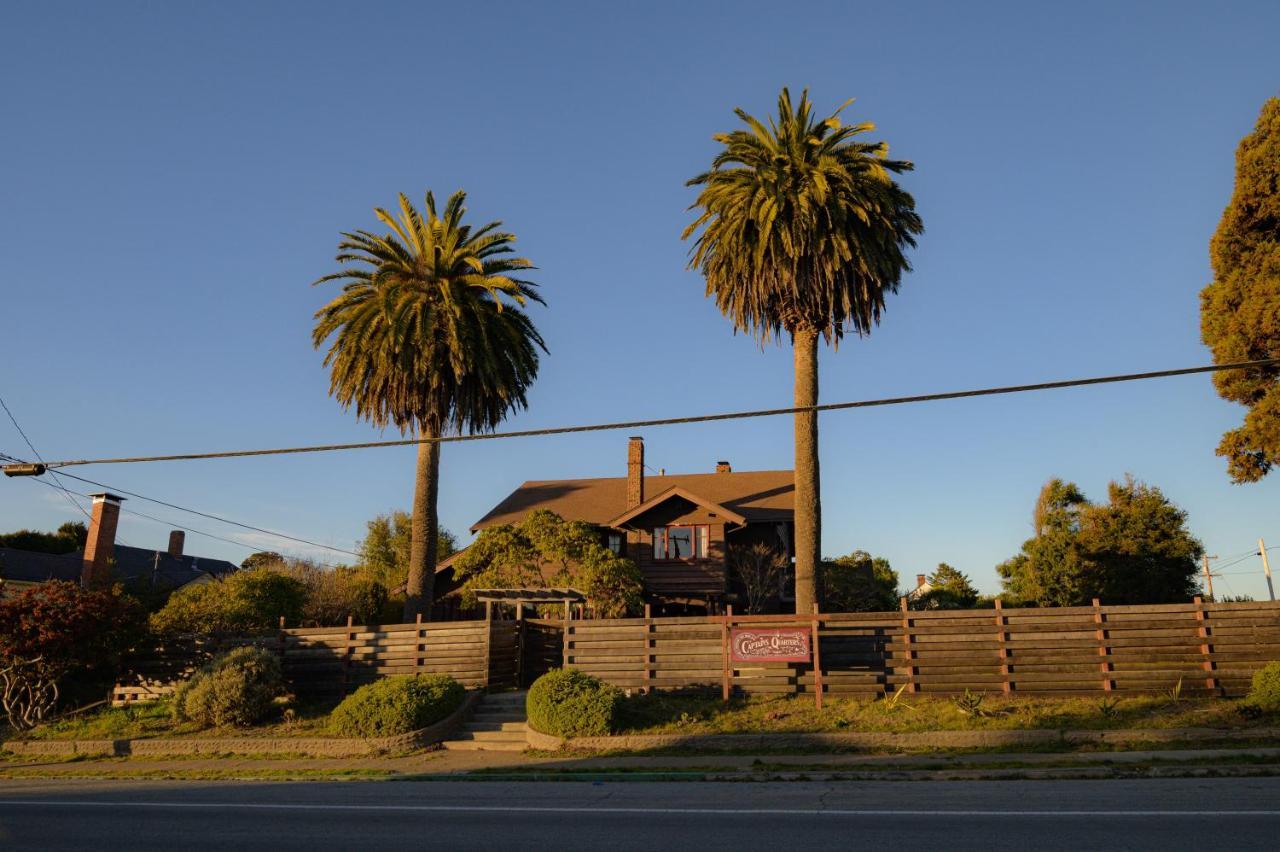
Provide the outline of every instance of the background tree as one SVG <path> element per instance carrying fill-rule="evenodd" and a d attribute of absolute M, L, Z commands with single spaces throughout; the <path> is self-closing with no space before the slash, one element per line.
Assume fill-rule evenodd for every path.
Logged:
<path fill-rule="evenodd" d="M 1128 477 L 1122 482 L 1110 482 L 1107 504 L 1091 505 L 1075 485 L 1055 479 L 1045 485 L 1036 506 L 1036 535 L 1024 543 L 1021 553 L 997 567 L 1007 594 L 1018 602 L 1044 606 L 1084 606 L 1096 597 L 1109 604 L 1134 604 L 1184 602 L 1196 592 L 1197 563 L 1204 549 L 1186 528 L 1186 513 L 1168 500 L 1159 489 Z"/>
<path fill-rule="evenodd" d="M 976 607 L 979 599 L 979 593 L 964 573 L 946 563 L 940 563 L 934 573 L 926 577 L 931 590 L 916 598 L 913 605 L 918 609 L 964 609 Z"/>
<path fill-rule="evenodd" d="M 447 432 L 492 431 L 509 412 L 527 406 L 526 393 L 536 376 L 543 340 L 522 308 L 528 301 L 543 302 L 534 284 L 513 276 L 533 266 L 527 259 L 511 257 L 514 235 L 498 231 L 499 221 L 475 229 L 463 224 L 465 193 L 454 193 L 439 214 L 432 193 L 426 193 L 425 217 L 401 194 L 398 218 L 378 207 L 375 215 L 392 232 L 381 235 L 362 230 L 344 233 L 336 260 L 345 268 L 316 282 L 343 281 L 342 293 L 317 312 L 312 342 L 318 348 L 332 337 L 324 362 L 331 370 L 330 394 L 379 428 L 393 423 L 403 434 L 412 431 L 427 441 L 418 445 L 411 548 L 403 619 L 429 618 L 433 601 L 438 529 L 439 438 Z"/>
<path fill-rule="evenodd" d="M 88 529 L 83 522 L 68 522 L 63 524 L 53 533 L 42 532 L 24 529 L 12 533 L 0 535 L 0 547 L 55 554 L 71 553 L 84 547 L 87 540 Z"/>
<path fill-rule="evenodd" d="M 1203 342 L 1211 348 L 1215 364 L 1280 357 L 1280 97 L 1265 102 L 1254 131 L 1241 141 L 1236 154 L 1235 190 L 1209 246 L 1215 279 L 1201 293 L 1201 330 Z M 1220 396 L 1248 407 L 1243 426 L 1224 434 L 1216 453 L 1227 458 L 1230 477 L 1236 482 L 1258 481 L 1280 461 L 1280 366 L 1215 373 L 1213 379 Z"/>
<path fill-rule="evenodd" d="M 261 551 L 252 554 L 242 561 L 240 568 L 243 570 L 253 570 L 257 568 L 282 564 L 286 561 L 285 557 L 280 553 L 272 551 Z"/>
<path fill-rule="evenodd" d="M 592 609 L 601 617 L 618 617 L 637 612 L 642 606 L 642 576 L 634 562 L 614 553 L 602 544 L 596 528 L 579 521 L 567 521 L 551 511 L 543 509 L 532 512 L 518 525 L 498 525 L 484 529 L 454 564 L 455 576 L 463 581 L 463 602 L 473 606 L 475 589 L 554 586 L 575 588 L 585 594 Z"/>
<path fill-rule="evenodd" d="M 390 589 L 396 589 L 407 581 L 411 556 L 412 534 L 412 523 L 410 515 L 402 510 L 381 514 L 367 522 L 367 535 L 359 544 L 357 549 L 360 554 L 360 566 L 368 575 Z M 456 552 L 456 537 L 442 526 L 438 525 L 436 555 L 439 562 Z"/>
<path fill-rule="evenodd" d="M 827 610 L 835 612 L 880 612 L 899 609 L 898 575 L 892 568 L 889 560 L 881 557 L 873 557 L 865 551 L 858 550 L 848 555 L 823 562 L 823 597 Z"/>
<path fill-rule="evenodd" d="M 344 624 L 349 615 L 359 624 L 371 624 L 380 622 L 388 596 L 388 588 L 376 578 L 361 569 L 344 566 L 329 568 L 305 559 L 293 559 L 277 563 L 272 570 L 298 581 L 303 586 L 304 596 L 300 616 L 302 626 L 326 626 Z"/>
<path fill-rule="evenodd" d="M 785 554 L 766 542 L 757 542 L 751 545 L 730 547 L 728 554 L 728 562 L 734 577 L 741 583 L 747 597 L 746 614 L 762 613 L 771 600 L 779 596 L 789 563 Z"/>
<path fill-rule="evenodd" d="M 693 207 L 701 212 L 683 234 L 685 240 L 696 234 L 689 265 L 705 274 L 707 293 L 738 330 L 754 335 L 763 344 L 789 336 L 794 350 L 794 403 L 798 409 L 818 405 L 817 338 L 837 346 L 847 330 L 865 336 L 880 319 L 887 294 L 897 291 L 903 273 L 911 268 L 904 252 L 924 229 L 911 197 L 891 176 L 914 168 L 910 162 L 889 159 L 885 142 L 860 142 L 859 137 L 875 128 L 870 122 L 843 126 L 838 115 L 852 100 L 824 119 L 815 117 L 806 90 L 795 107 L 785 87 L 778 100 L 778 114 L 766 125 L 739 108 L 734 112 L 748 128 L 714 136 L 723 147 L 709 170 L 687 182 L 702 189 Z M 817 412 L 806 411 L 795 414 L 795 559 L 797 612 L 809 612 L 816 600 L 821 541 L 821 518 Z"/>

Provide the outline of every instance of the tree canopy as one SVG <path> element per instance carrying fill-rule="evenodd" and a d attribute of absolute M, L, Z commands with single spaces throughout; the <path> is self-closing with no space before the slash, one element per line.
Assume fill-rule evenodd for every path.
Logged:
<path fill-rule="evenodd" d="M 1075 484 L 1053 478 L 1042 489 L 1033 515 L 1035 535 L 1024 543 L 1020 553 L 996 567 L 1011 602 L 1044 606 L 1085 606 L 1095 597 L 1108 604 L 1144 604 L 1188 601 L 1197 591 L 1198 560 L 1203 553 L 1203 546 L 1186 528 L 1187 514 L 1167 499 L 1159 489 L 1126 476 L 1123 481 L 1109 483 L 1107 503 L 1091 504 Z"/>
<path fill-rule="evenodd" d="M 863 612 L 896 610 L 899 606 L 899 576 L 892 568 L 889 560 L 881 557 L 874 557 L 865 551 L 857 550 L 850 554 L 823 561 L 823 598 L 826 610 L 834 612 Z"/>
<path fill-rule="evenodd" d="M 430 618 L 437 556 L 440 444 L 437 440 L 447 430 L 472 433 L 494 429 L 509 413 L 527 406 L 527 392 L 536 376 L 544 341 L 523 309 L 530 302 L 543 302 L 534 283 L 518 276 L 533 268 L 530 260 L 513 256 L 514 235 L 500 231 L 497 221 L 475 228 L 465 223 L 465 192 L 456 192 L 439 211 L 433 193 L 425 193 L 425 216 L 401 193 L 398 215 L 377 207 L 374 214 L 389 231 L 381 235 L 364 229 L 344 233 L 336 259 L 343 269 L 314 283 L 342 282 L 342 292 L 317 312 L 311 341 L 318 349 L 330 340 L 324 363 L 331 370 L 330 393 L 344 406 L 380 428 L 393 423 L 402 433 L 412 430 L 426 440 L 418 445 L 411 543 L 404 619 L 420 614 Z"/>
<path fill-rule="evenodd" d="M 367 522 L 367 533 L 357 547 L 360 557 L 360 569 L 390 590 L 395 590 L 407 581 L 411 554 L 412 532 L 412 520 L 407 512 L 397 510 L 379 515 Z M 445 559 L 457 550 L 455 534 L 438 524 L 436 557 L 438 561 Z"/>
<path fill-rule="evenodd" d="M 463 581 L 462 591 L 465 603 L 473 603 L 475 589 L 537 587 L 571 587 L 583 593 L 596 613 L 604 617 L 618 617 L 638 612 L 642 605 L 642 576 L 634 562 L 614 553 L 601 543 L 597 529 L 581 521 L 567 521 L 550 510 L 541 509 L 530 512 L 519 525 L 499 525 L 486 528 L 454 563 L 455 576 Z"/>
<path fill-rule="evenodd" d="M 150 629 L 159 634 L 238 632 L 260 632 L 275 628 L 282 616 L 289 623 L 297 624 L 302 617 L 306 600 L 306 588 L 300 580 L 281 573 L 270 566 L 235 572 L 220 580 L 184 586 L 173 593 L 163 608 L 150 616 Z"/>
<path fill-rule="evenodd" d="M 23 529 L 12 533 L 0 534 L 0 547 L 29 551 L 56 554 L 72 553 L 78 549 L 83 548 L 87 539 L 88 530 L 83 522 L 67 522 L 58 527 L 57 531 L 52 533 Z"/>
<path fill-rule="evenodd" d="M 1211 348 L 1215 364 L 1280 357 L 1280 98 L 1270 98 L 1264 105 L 1253 132 L 1245 137 L 1237 148 L 1235 190 L 1209 246 L 1214 279 L 1201 293 L 1201 331 L 1203 342 Z M 1247 407 L 1243 425 L 1224 434 L 1216 453 L 1227 458 L 1229 475 L 1236 482 L 1260 481 L 1280 460 L 1280 365 L 1214 373 L 1214 383 L 1221 397 Z"/>
<path fill-rule="evenodd" d="M 863 141 L 863 135 L 875 129 L 869 121 L 845 125 L 839 117 L 852 98 L 824 119 L 815 114 L 806 89 L 795 104 L 785 87 L 778 97 L 776 115 L 763 122 L 740 108 L 733 111 L 745 126 L 713 137 L 721 147 L 708 170 L 687 182 L 701 189 L 693 207 L 699 213 L 681 237 L 693 240 L 689 265 L 704 274 L 707 292 L 736 330 L 755 336 L 762 344 L 789 337 L 794 355 L 794 395 L 795 415 L 795 611 L 810 612 L 820 586 L 821 511 L 817 413 L 811 409 L 818 404 L 817 337 L 837 345 L 847 331 L 866 336 L 880 319 L 887 293 L 896 292 L 909 264 L 905 252 L 924 229 L 912 197 L 893 177 L 914 168 L 908 161 L 889 159 L 887 143 Z"/>
<path fill-rule="evenodd" d="M 919 609 L 961 609 L 972 608 L 978 603 L 979 593 L 965 574 L 947 563 L 940 563 L 935 571 L 926 578 L 930 587 L 929 591 L 916 598 L 913 605 Z"/>

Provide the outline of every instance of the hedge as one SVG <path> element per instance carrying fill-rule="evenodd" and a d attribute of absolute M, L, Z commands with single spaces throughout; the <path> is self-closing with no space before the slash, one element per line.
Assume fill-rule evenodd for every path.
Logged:
<path fill-rule="evenodd" d="M 435 674 L 385 677 L 358 689 L 340 703 L 330 715 L 330 727 L 338 735 L 356 737 L 375 737 L 397 735 L 421 729 L 444 719 L 460 707 L 465 696 L 465 689 L 450 676 Z"/>
<path fill-rule="evenodd" d="M 526 703 L 528 723 L 537 731 L 557 736 L 591 736 L 608 735 L 615 730 L 617 717 L 625 696 L 621 690 L 579 670 L 570 668 L 553 670 L 537 679 L 529 690 Z"/>
<path fill-rule="evenodd" d="M 280 663 L 276 656 L 260 648 L 243 646 L 215 659 L 178 687 L 174 695 L 173 714 L 178 721 L 191 721 L 206 727 L 249 726 L 260 722 L 270 714 L 277 699 L 286 694 Z"/>

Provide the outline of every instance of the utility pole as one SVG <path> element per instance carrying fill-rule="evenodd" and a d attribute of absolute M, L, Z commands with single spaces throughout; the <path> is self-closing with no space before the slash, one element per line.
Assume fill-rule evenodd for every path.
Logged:
<path fill-rule="evenodd" d="M 1261 556 L 1263 569 L 1266 580 L 1269 596 L 1269 600 L 1276 601 L 1271 572 L 1269 566 L 1265 542 L 1261 537 L 1258 542 L 1259 550 L 1259 555 Z"/>
<path fill-rule="evenodd" d="M 1209 565 L 1210 560 L 1218 558 L 1217 556 L 1212 556 L 1205 554 L 1203 558 L 1203 570 L 1207 596 L 1211 603 L 1215 600 L 1213 591 L 1212 576 Z"/>

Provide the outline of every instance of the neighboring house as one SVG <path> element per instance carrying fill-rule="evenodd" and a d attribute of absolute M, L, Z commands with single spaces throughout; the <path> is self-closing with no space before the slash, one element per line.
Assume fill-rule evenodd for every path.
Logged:
<path fill-rule="evenodd" d="M 645 597 L 659 611 L 694 608 L 714 613 L 740 597 L 726 562 L 727 549 L 764 540 L 791 558 L 794 554 L 794 475 L 791 470 L 734 472 L 727 461 L 718 462 L 714 473 L 646 476 L 642 438 L 629 439 L 626 477 L 554 480 L 525 482 L 470 528 L 473 533 L 499 524 L 518 524 L 532 511 L 545 508 L 568 520 L 584 521 L 599 528 L 602 544 L 636 562 L 644 577 Z M 441 563 L 445 590 L 452 585 L 451 568 L 459 553 Z M 789 598 L 793 580 L 789 580 L 779 596 Z"/>
<path fill-rule="evenodd" d="M 908 591 L 905 596 L 909 602 L 918 600 L 933 591 L 933 586 L 929 583 L 925 574 L 916 574 L 916 587 Z"/>
<path fill-rule="evenodd" d="M 67 554 L 52 554 L 0 547 L 0 593 L 7 594 L 44 582 L 55 580 L 90 582 L 102 575 L 121 582 L 140 582 L 167 589 L 174 589 L 194 583 L 209 582 L 239 569 L 237 565 L 227 561 L 184 554 L 185 532 L 175 530 L 170 533 L 168 548 L 162 551 L 115 544 L 115 535 L 121 498 L 111 494 L 92 494 L 94 505 L 85 550 Z"/>

